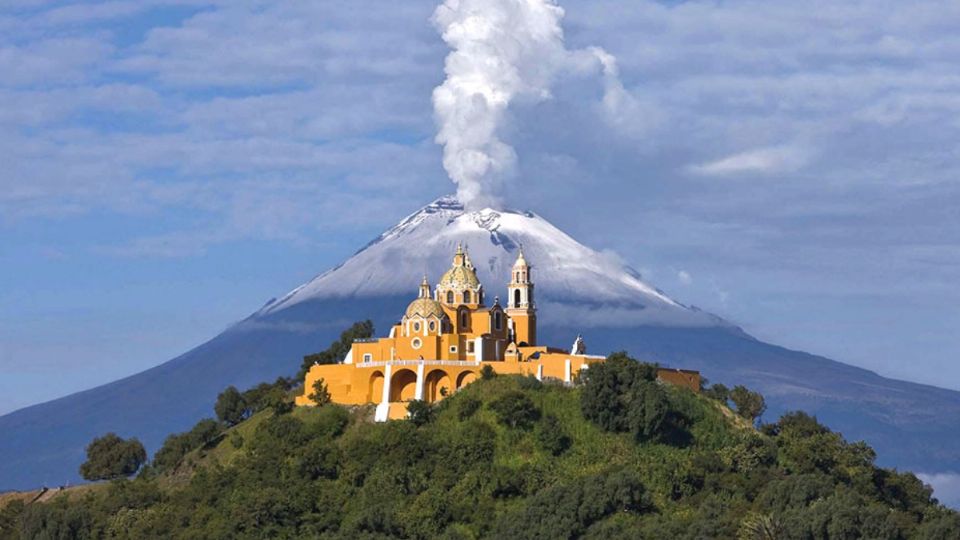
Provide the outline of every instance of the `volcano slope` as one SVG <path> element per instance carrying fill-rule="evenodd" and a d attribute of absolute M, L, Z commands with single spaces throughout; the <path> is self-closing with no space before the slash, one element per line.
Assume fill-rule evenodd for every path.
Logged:
<path fill-rule="evenodd" d="M 76 482 L 86 443 L 108 431 L 139 438 L 153 452 L 167 434 L 185 430 L 210 411 L 217 394 L 228 385 L 244 388 L 259 382 L 297 373 L 302 356 L 325 348 L 353 321 L 371 318 L 382 332 L 399 318 L 425 272 L 435 279 L 448 267 L 457 242 L 467 245 L 489 299 L 506 290 L 508 271 L 521 244 L 533 267 L 541 342 L 565 346 L 582 332 L 592 353 L 600 354 L 620 350 L 665 365 L 699 370 L 714 383 L 743 384 L 767 396 L 767 418 L 774 419 L 786 410 L 803 409 L 852 440 L 864 440 L 877 449 L 881 465 L 929 473 L 960 471 L 960 392 L 884 378 L 874 373 L 820 357 L 760 342 L 721 318 L 674 301 L 616 258 L 583 246 L 538 215 L 528 212 L 486 210 L 469 213 L 455 199 L 441 198 L 403 220 L 341 264 L 264 307 L 206 343 L 162 365 L 124 379 L 0 417 L 0 489 L 23 489 Z"/>

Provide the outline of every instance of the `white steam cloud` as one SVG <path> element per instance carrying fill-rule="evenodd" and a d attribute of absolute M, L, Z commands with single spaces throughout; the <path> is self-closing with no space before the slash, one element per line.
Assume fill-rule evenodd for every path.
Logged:
<path fill-rule="evenodd" d="M 443 145 L 443 166 L 457 187 L 459 199 L 469 207 L 497 206 L 504 182 L 515 174 L 517 158 L 514 148 L 502 140 L 499 133 L 512 103 L 518 101 L 535 102 L 550 99 L 553 82 L 562 73 L 599 71 L 603 74 L 605 93 L 603 104 L 606 109 L 622 107 L 629 98 L 619 81 L 615 57 L 598 48 L 571 51 L 566 49 L 561 23 L 565 11 L 553 0 L 447 0 L 435 10 L 432 20 L 451 50 L 445 61 L 446 80 L 433 91 L 433 104 L 438 127 L 436 142 Z"/>

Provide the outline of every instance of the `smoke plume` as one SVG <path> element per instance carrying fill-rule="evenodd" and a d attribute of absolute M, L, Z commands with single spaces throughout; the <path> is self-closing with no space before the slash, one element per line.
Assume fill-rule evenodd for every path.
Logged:
<path fill-rule="evenodd" d="M 615 58 L 597 47 L 574 51 L 566 50 L 561 22 L 565 11 L 553 0 L 446 0 L 434 11 L 433 22 L 451 50 L 445 61 L 446 80 L 433 91 L 434 110 L 438 126 L 437 143 L 443 145 L 443 165 L 453 182 L 457 184 L 458 197 L 469 208 L 496 206 L 504 183 L 515 174 L 517 158 L 514 148 L 500 138 L 500 132 L 512 103 L 519 101 L 535 102 L 550 99 L 553 82 L 564 72 L 601 72 L 605 81 L 604 107 L 616 107 L 628 98 L 618 78 Z"/>

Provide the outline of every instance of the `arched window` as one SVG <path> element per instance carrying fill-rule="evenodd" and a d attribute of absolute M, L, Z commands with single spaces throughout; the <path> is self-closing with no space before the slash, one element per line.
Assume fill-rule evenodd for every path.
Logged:
<path fill-rule="evenodd" d="M 464 310 L 461 314 L 461 330 L 467 328 L 469 320 L 468 317 L 468 313 Z"/>
<path fill-rule="evenodd" d="M 520 307 L 521 301 L 521 292 L 519 289 L 515 289 L 514 294 L 514 307 Z"/>
<path fill-rule="evenodd" d="M 446 301 L 449 305 L 454 303 L 454 295 L 453 291 L 447 291 L 446 297 Z"/>
<path fill-rule="evenodd" d="M 470 303 L 471 301 L 471 295 L 469 291 L 464 291 L 463 294 L 463 302 L 466 303 Z"/>
<path fill-rule="evenodd" d="M 502 329 L 502 316 L 501 312 L 497 311 L 494 314 L 494 327 L 497 331 Z"/>

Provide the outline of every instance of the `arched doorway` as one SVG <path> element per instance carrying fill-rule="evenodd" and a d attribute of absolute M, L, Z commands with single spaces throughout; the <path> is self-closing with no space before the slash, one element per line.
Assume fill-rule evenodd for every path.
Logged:
<path fill-rule="evenodd" d="M 470 371 L 462 373 L 458 376 L 457 381 L 456 388 L 459 389 L 468 384 L 476 380 L 476 373 Z"/>
<path fill-rule="evenodd" d="M 367 400 L 368 402 L 377 403 L 381 402 L 383 394 L 384 375 L 381 371 L 377 370 L 371 374 L 369 382 Z"/>
<path fill-rule="evenodd" d="M 427 374 L 425 378 L 424 395 L 425 400 L 429 402 L 435 402 L 450 394 L 455 390 L 452 380 L 446 372 L 440 369 L 436 369 Z"/>
<path fill-rule="evenodd" d="M 409 401 L 415 399 L 417 375 L 414 371 L 407 369 L 402 369 L 393 374 L 391 381 L 390 396 L 390 401 L 394 402 Z"/>

